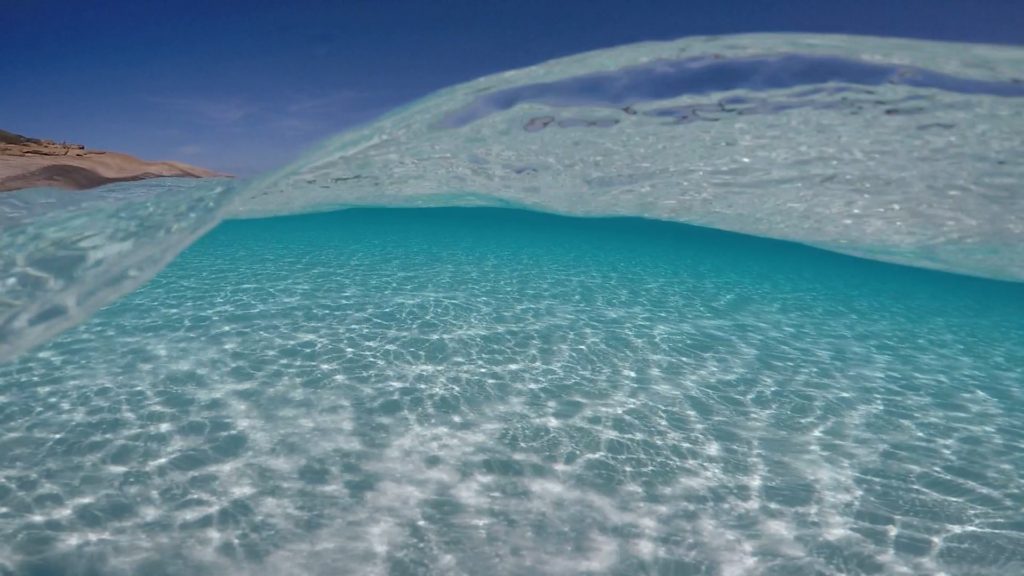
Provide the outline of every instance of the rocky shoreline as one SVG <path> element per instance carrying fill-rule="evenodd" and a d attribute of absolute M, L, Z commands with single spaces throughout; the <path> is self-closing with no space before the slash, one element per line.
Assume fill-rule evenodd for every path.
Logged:
<path fill-rule="evenodd" d="M 0 129 L 0 192 L 37 187 L 52 187 L 75 190 L 81 190 L 116 182 L 131 181 L 162 177 L 189 177 L 194 178 L 226 176 L 209 170 L 171 161 L 150 162 L 122 153 L 89 149 L 82 145 L 26 137 Z"/>

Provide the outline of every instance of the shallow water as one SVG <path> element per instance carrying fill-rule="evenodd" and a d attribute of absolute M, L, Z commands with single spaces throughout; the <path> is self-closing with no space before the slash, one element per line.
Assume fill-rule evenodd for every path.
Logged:
<path fill-rule="evenodd" d="M 225 223 L 192 246 L 149 284 L 50 343 L 0 368 L 0 573 L 529 574 L 1010 574 L 1024 571 L 1024 322 L 1024 284 L 977 279 L 856 259 L 797 245 L 668 223 L 631 219 L 577 219 L 498 209 L 364 210 Z"/>

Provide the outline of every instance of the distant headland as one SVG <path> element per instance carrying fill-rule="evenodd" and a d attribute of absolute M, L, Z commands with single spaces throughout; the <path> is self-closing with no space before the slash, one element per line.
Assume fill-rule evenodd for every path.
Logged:
<path fill-rule="evenodd" d="M 195 178 L 225 176 L 212 171 L 173 161 L 149 162 L 126 154 L 89 149 L 82 145 L 26 137 L 0 129 L 0 192 L 36 187 L 52 187 L 76 190 L 91 188 L 115 182 L 130 181 L 162 177 L 190 177 Z"/>

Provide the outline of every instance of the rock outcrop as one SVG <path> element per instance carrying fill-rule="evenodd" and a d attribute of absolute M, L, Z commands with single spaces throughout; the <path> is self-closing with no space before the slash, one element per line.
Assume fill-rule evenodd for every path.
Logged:
<path fill-rule="evenodd" d="M 155 162 L 145 161 L 126 154 L 88 149 L 82 145 L 31 138 L 0 130 L 0 192 L 42 186 L 79 190 L 122 181 L 130 181 L 161 177 L 204 177 L 225 176 L 212 171 L 177 162 L 167 161 Z"/>

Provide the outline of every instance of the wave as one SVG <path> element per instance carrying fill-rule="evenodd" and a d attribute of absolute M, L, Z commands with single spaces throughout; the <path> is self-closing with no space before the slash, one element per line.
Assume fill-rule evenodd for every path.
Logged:
<path fill-rule="evenodd" d="M 224 218 L 264 217 L 358 206 L 512 206 L 576 216 L 634 216 L 687 223 L 796 242 L 863 257 L 1002 280 L 1024 281 L 1024 166 L 1018 159 L 1024 126 L 1024 48 L 858 37 L 787 34 L 759 34 L 645 43 L 582 54 L 487 77 L 446 89 L 321 145 L 294 164 L 249 182 L 157 180 L 115 185 L 83 193 L 32 190 L 0 195 L 0 360 L 7 359 L 59 333 L 152 276 L 185 247 Z"/>

